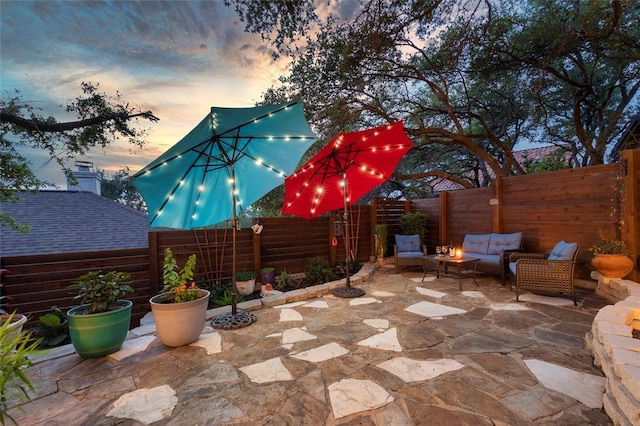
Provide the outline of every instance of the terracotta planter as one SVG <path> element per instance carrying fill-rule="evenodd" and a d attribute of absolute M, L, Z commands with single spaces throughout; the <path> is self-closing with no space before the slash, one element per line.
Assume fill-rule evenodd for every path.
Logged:
<path fill-rule="evenodd" d="M 634 264 L 632 260 L 628 256 L 619 254 L 598 254 L 594 253 L 594 257 L 591 261 L 592 266 L 602 275 L 609 278 L 622 278 L 629 274 L 633 270 Z"/>
<path fill-rule="evenodd" d="M 192 343 L 198 339 L 204 328 L 210 292 L 209 291 L 200 289 L 198 299 L 192 301 L 180 303 L 168 303 L 165 294 L 160 294 L 155 296 L 150 299 L 150 303 L 156 326 L 156 331 L 159 338 L 166 346 L 173 347 L 183 346 Z"/>

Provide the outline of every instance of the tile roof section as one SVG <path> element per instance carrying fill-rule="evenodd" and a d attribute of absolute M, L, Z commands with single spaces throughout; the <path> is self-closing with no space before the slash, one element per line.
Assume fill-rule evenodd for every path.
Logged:
<path fill-rule="evenodd" d="M 552 154 L 559 147 L 554 145 L 547 146 L 527 149 L 513 152 L 515 160 L 522 165 L 526 160 L 539 161 Z M 433 184 L 433 192 L 442 192 L 460 190 L 464 188 L 461 185 L 445 179 L 441 179 Z M 487 166 L 487 170 L 491 178 L 495 178 L 495 174 L 491 168 L 492 167 Z M 568 158 L 569 154 L 567 151 L 564 158 Z"/>
<path fill-rule="evenodd" d="M 0 210 L 10 213 L 20 224 L 29 224 L 33 227 L 29 233 L 21 234 L 8 227 L 0 227 L 0 257 L 57 253 L 95 251 L 147 247 L 148 243 L 147 215 L 109 199 L 90 192 L 66 191 L 41 191 L 35 194 L 26 192 L 20 194 L 21 201 L 16 204 L 0 203 Z"/>

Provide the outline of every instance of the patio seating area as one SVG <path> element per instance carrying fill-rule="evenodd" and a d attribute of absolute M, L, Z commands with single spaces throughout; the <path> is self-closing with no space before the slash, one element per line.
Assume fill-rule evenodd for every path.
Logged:
<path fill-rule="evenodd" d="M 156 337 L 152 315 L 144 317 L 141 326 L 132 330 L 122 350 L 102 359 L 82 360 L 68 346 L 38 361 L 29 373 L 36 388 L 32 401 L 10 411 L 19 424 L 317 424 L 413 425 L 418 424 L 612 424 L 602 407 L 605 377 L 593 364 L 592 353 L 586 348 L 585 338 L 599 309 L 610 303 L 591 291 L 577 289 L 577 307 L 570 297 L 546 297 L 528 293 L 520 295 L 520 303 L 515 302 L 516 294 L 491 275 L 478 275 L 479 288 L 466 282 L 460 292 L 456 279 L 426 277 L 417 269 L 395 274 L 393 265 L 365 264 L 362 280 L 355 285 L 367 291 L 364 297 L 352 299 L 338 298 L 329 293 L 305 299 L 300 292 L 271 307 L 254 305 L 257 322 L 243 329 L 215 331 L 207 326 L 198 341 L 189 346 L 173 349 L 165 347 Z"/>

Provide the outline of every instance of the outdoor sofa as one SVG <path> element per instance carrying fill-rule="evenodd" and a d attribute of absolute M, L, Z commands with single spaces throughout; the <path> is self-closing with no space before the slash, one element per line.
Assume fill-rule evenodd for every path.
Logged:
<path fill-rule="evenodd" d="M 522 250 L 523 244 L 523 236 L 522 232 L 505 234 L 496 233 L 484 234 L 469 234 L 465 235 L 462 246 L 463 256 L 481 259 L 478 263 L 477 270 L 488 273 L 499 275 L 502 279 L 503 285 L 506 284 L 506 276 L 508 269 L 508 261 L 510 253 Z"/>

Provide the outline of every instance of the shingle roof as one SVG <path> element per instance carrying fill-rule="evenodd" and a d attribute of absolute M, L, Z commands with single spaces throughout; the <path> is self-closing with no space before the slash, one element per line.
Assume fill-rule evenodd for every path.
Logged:
<path fill-rule="evenodd" d="M 41 191 L 35 194 L 26 192 L 19 195 L 21 201 L 16 204 L 8 203 L 0 203 L 0 210 L 7 212 L 20 224 L 29 224 L 33 227 L 29 233 L 21 234 L 7 226 L 0 228 L 0 257 L 27 255 L 93 251 L 148 247 L 147 215 L 109 199 L 90 192 L 64 191 Z"/>

